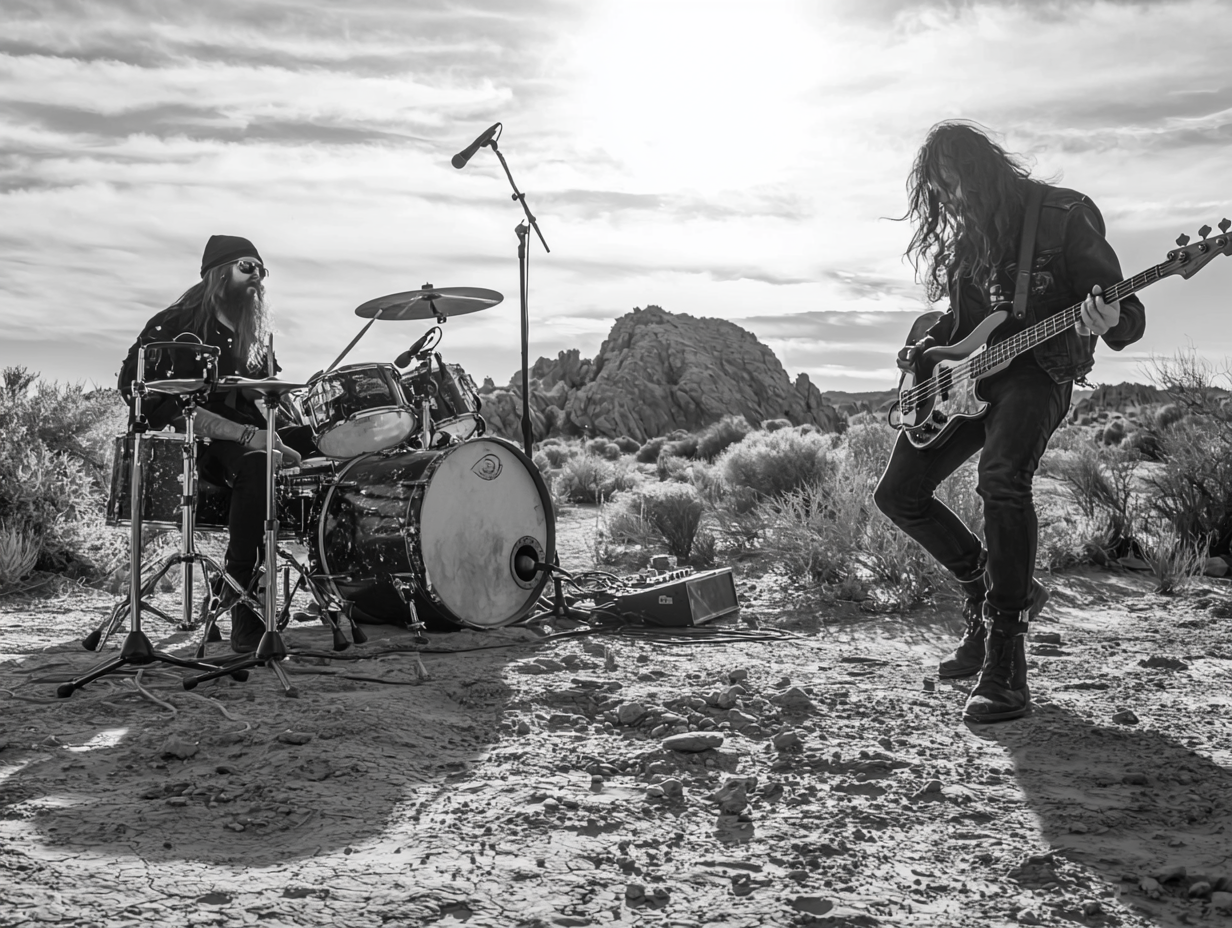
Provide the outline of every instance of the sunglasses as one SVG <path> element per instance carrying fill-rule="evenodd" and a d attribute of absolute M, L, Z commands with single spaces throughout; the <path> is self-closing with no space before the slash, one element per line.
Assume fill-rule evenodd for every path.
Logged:
<path fill-rule="evenodd" d="M 235 266 L 242 274 L 250 274 L 255 270 L 259 270 L 260 279 L 263 279 L 269 275 L 269 270 L 257 261 L 250 259 L 244 259 L 237 262 Z"/>

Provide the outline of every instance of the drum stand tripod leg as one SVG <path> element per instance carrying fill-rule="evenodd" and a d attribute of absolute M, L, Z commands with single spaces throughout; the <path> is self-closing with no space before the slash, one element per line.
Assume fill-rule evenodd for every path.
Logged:
<path fill-rule="evenodd" d="M 256 666 L 267 666 L 278 679 L 287 697 L 298 697 L 299 692 L 290 682 L 281 664 L 288 651 L 276 626 L 277 596 L 278 517 L 275 496 L 275 411 L 278 401 L 277 392 L 264 392 L 262 398 L 266 411 L 266 509 L 264 555 L 266 578 L 263 611 L 265 622 L 265 631 L 254 653 L 204 673 L 186 676 L 183 680 L 185 690 L 192 690 L 200 683 L 226 674 Z M 267 358 L 272 356 L 272 337 Z"/>
<path fill-rule="evenodd" d="M 321 612 L 321 616 L 330 629 L 333 638 L 332 649 L 339 652 L 347 649 L 350 645 L 340 627 L 336 617 L 339 611 L 328 599 L 299 562 L 284 553 L 299 574 L 293 592 L 297 592 L 302 588 L 306 588 L 313 597 Z M 287 596 L 283 614 L 285 617 L 289 612 L 290 601 L 294 593 Z M 357 638 L 357 643 L 364 643 Z"/>

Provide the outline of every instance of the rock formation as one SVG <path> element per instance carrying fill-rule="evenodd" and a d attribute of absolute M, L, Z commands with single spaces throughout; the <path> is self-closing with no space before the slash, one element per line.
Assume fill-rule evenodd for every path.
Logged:
<path fill-rule="evenodd" d="M 670 313 L 655 305 L 619 317 L 594 360 L 582 359 L 577 349 L 561 352 L 555 360 L 540 358 L 530 370 L 532 428 L 536 440 L 552 435 L 629 436 L 640 441 L 679 429 L 696 430 L 729 414 L 738 414 L 755 423 L 771 418 L 787 418 L 794 424 L 811 424 L 827 431 L 837 431 L 843 418 L 803 372 L 792 382 L 774 353 L 749 332 L 727 321 Z M 498 388 L 488 378 L 480 390 L 484 405 L 482 411 L 490 432 L 515 439 L 520 436 L 521 378 L 516 373 L 507 388 Z"/>

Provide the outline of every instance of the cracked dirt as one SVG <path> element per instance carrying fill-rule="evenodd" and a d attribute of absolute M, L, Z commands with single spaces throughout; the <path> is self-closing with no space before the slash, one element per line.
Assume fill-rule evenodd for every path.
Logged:
<path fill-rule="evenodd" d="M 397 925 L 540 926 L 968 925 L 1051 924 L 1153 926 L 1232 922 L 1232 584 L 1209 579 L 1185 597 L 1157 597 L 1143 575 L 1079 572 L 1042 578 L 1054 595 L 1028 641 L 1035 709 L 1026 719 L 983 727 L 960 721 L 969 682 L 939 683 L 931 672 L 960 630 L 954 599 L 903 617 L 821 605 L 754 562 L 735 565 L 746 617 L 783 638 L 751 641 L 741 621 L 710 626 L 727 639 L 712 642 L 605 633 L 544 637 L 544 629 L 515 628 L 437 634 L 419 651 L 401 630 L 369 626 L 370 642 L 337 656 L 322 626 L 292 623 L 286 666 L 301 695 L 288 700 L 268 669 L 183 691 L 179 672 L 160 665 L 94 682 L 67 699 L 55 698 L 56 684 L 100 660 L 78 644 L 114 600 L 87 590 L 0 605 L 0 925 Z M 562 562 L 589 566 L 585 509 L 561 515 Z M 163 648 L 192 650 L 190 637 L 154 619 L 146 631 Z M 664 739 L 687 734 L 714 747 L 675 751 Z M 158 597 L 176 615 L 178 593 Z"/>

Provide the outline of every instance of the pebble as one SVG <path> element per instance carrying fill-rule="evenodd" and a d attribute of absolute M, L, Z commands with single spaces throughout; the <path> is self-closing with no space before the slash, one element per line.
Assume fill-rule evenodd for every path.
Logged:
<path fill-rule="evenodd" d="M 684 786 L 681 780 L 673 777 L 664 780 L 657 784 L 663 795 L 668 798 L 675 799 L 682 798 L 684 794 Z"/>
<path fill-rule="evenodd" d="M 1096 900 L 1084 900 L 1081 904 L 1081 908 L 1084 916 L 1090 917 L 1099 915 L 1103 912 L 1101 903 Z"/>
<path fill-rule="evenodd" d="M 745 778 L 730 778 L 716 791 L 708 797 L 714 801 L 719 802 L 720 814 L 737 814 L 745 810 L 749 806 L 747 793 L 751 789 L 756 789 L 756 777 Z"/>
<path fill-rule="evenodd" d="M 643 899 L 646 893 L 644 885 L 635 883 L 626 885 L 625 894 L 626 899 L 633 901 Z"/>
<path fill-rule="evenodd" d="M 791 900 L 790 904 L 793 909 L 816 916 L 826 915 L 835 905 L 832 901 L 816 895 L 798 895 Z"/>
<path fill-rule="evenodd" d="M 1139 660 L 1138 665 L 1145 668 L 1156 668 L 1174 670 L 1188 670 L 1188 664 L 1176 658 L 1158 655 L 1153 655 L 1145 659 Z"/>
<path fill-rule="evenodd" d="M 688 732 L 669 736 L 662 741 L 663 747 L 675 751 L 695 753 L 720 747 L 724 742 L 724 736 L 716 732 Z"/>
<path fill-rule="evenodd" d="M 716 701 L 716 705 L 722 709 L 730 709 L 735 706 L 738 701 L 740 696 L 746 694 L 747 690 L 742 686 L 738 684 L 734 684 L 719 692 Z"/>
<path fill-rule="evenodd" d="M 171 735 L 164 741 L 159 754 L 164 757 L 174 757 L 182 759 L 187 759 L 192 757 L 198 752 L 199 748 L 197 744 L 177 735 Z"/>
<path fill-rule="evenodd" d="M 733 684 L 738 683 L 748 678 L 748 669 L 734 669 L 728 672 L 727 677 L 728 681 Z"/>
<path fill-rule="evenodd" d="M 1161 883 L 1184 880 L 1187 875 L 1187 868 L 1183 865 L 1176 865 L 1162 869 L 1155 873 L 1154 877 Z"/>
<path fill-rule="evenodd" d="M 524 719 L 518 721 L 516 728 L 517 735 L 527 735 L 531 733 L 532 729 L 528 721 Z"/>
<path fill-rule="evenodd" d="M 1112 721 L 1117 724 L 1130 725 L 1138 724 L 1139 719 L 1135 713 L 1129 709 L 1121 709 L 1112 716 Z"/>
<path fill-rule="evenodd" d="M 932 779 L 925 783 L 917 792 L 913 794 L 912 798 L 920 798 L 930 794 L 941 794 L 943 786 L 940 780 L 936 779 Z"/>
<path fill-rule="evenodd" d="M 634 725 L 647 715 L 647 709 L 639 703 L 635 702 L 621 704 L 617 710 L 617 719 L 621 725 Z"/>
<path fill-rule="evenodd" d="M 732 727 L 738 729 L 757 722 L 756 717 L 749 715 L 737 709 L 733 708 L 729 710 L 728 719 Z"/>
<path fill-rule="evenodd" d="M 1149 785 L 1149 779 L 1145 773 L 1137 772 L 1132 772 L 1125 774 L 1122 778 L 1122 782 L 1127 785 Z"/>
<path fill-rule="evenodd" d="M 1210 901 L 1212 908 L 1226 912 L 1232 913 L 1232 892 L 1215 892 L 1211 894 Z"/>
<path fill-rule="evenodd" d="M 285 730 L 276 737 L 279 742 L 296 745 L 301 745 L 306 744 L 313 740 L 313 734 L 306 732 L 300 732 L 289 730 Z"/>
<path fill-rule="evenodd" d="M 1030 909 L 1024 909 L 1017 914 L 1017 919 L 1020 924 L 1034 925 L 1038 925 L 1042 923 L 1039 915 Z"/>
<path fill-rule="evenodd" d="M 790 729 L 786 729 L 781 731 L 773 736 L 772 743 L 775 749 L 782 752 L 797 750 L 803 747 L 802 741 L 798 732 Z"/>
<path fill-rule="evenodd" d="M 814 707 L 813 701 L 805 691 L 797 686 L 793 686 L 771 697 L 770 702 L 782 708 L 803 708 L 810 709 Z"/>
<path fill-rule="evenodd" d="M 1200 898 L 1206 896 L 1211 893 L 1211 884 L 1207 881 L 1197 881 L 1189 886 L 1188 893 L 1189 897 L 1194 898 Z"/>
<path fill-rule="evenodd" d="M 1162 888 L 1159 882 L 1151 877 L 1142 877 L 1139 881 L 1139 889 L 1143 892 L 1156 897 L 1161 893 Z"/>

